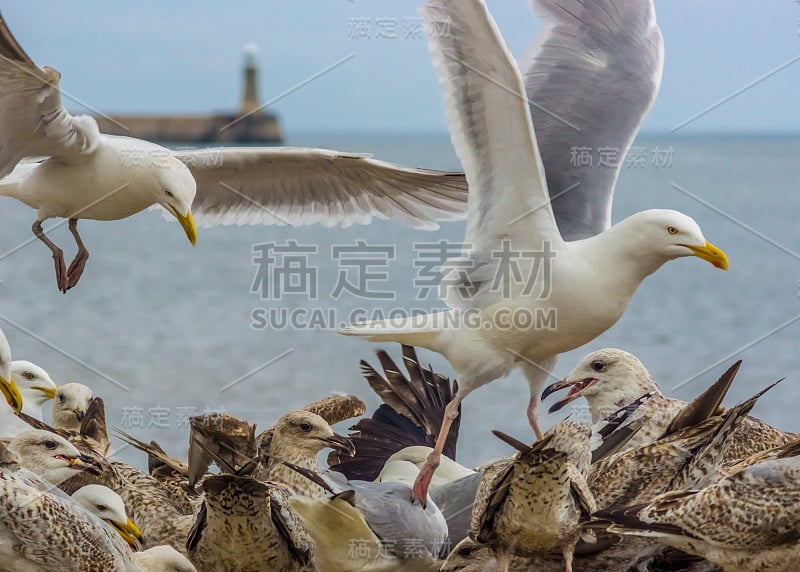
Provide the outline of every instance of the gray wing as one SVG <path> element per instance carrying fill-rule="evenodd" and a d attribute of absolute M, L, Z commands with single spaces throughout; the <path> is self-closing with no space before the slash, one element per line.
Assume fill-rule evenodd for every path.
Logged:
<path fill-rule="evenodd" d="M 478 472 L 435 488 L 430 491 L 431 498 L 439 507 L 446 520 L 448 528 L 448 540 L 450 546 L 454 546 L 468 536 L 471 520 L 472 509 L 480 482 L 483 477 L 482 473 Z"/>
<path fill-rule="evenodd" d="M 24 51 L 10 32 L 4 19 L 0 15 L 0 177 L 7 175 L 22 158 L 29 156 L 56 156 L 66 161 L 74 161 L 93 152 L 99 142 L 100 134 L 95 120 L 87 116 L 72 116 L 63 108 L 59 86 L 60 72 L 50 67 L 39 68 Z"/>
<path fill-rule="evenodd" d="M 321 149 L 277 148 L 222 148 L 185 151 L 176 151 L 174 155 L 188 166 L 197 183 L 197 193 L 193 207 L 194 217 L 201 226 L 257 224 L 288 225 L 294 226 L 321 223 L 327 226 L 369 223 L 373 218 L 392 219 L 417 228 L 436 229 L 438 220 L 463 218 L 467 204 L 467 184 L 463 174 L 405 167 L 373 159 L 368 156 Z"/>
<path fill-rule="evenodd" d="M 663 43 L 652 0 L 533 0 L 533 8 L 545 24 L 523 64 L 525 85 L 554 212 L 562 237 L 568 241 L 595 236 L 610 226 L 613 192 L 621 166 L 640 126 L 653 104 L 660 85 L 663 66 Z M 586 165 L 588 152 L 593 164 Z"/>
<path fill-rule="evenodd" d="M 401 558 L 409 558 L 420 557 L 419 548 L 424 547 L 435 559 L 445 543 L 447 536 L 447 525 L 436 504 L 429 499 L 428 506 L 424 509 L 410 501 L 411 487 L 400 483 L 376 483 L 364 481 L 350 481 L 350 485 L 356 494 L 356 507 L 360 510 L 371 530 L 386 544 L 387 548 Z"/>

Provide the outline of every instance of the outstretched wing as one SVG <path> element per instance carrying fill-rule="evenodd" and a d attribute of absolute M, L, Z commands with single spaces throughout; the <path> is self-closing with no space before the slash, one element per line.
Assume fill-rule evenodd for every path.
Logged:
<path fill-rule="evenodd" d="M 467 200 L 467 186 L 464 174 L 405 167 L 373 159 L 369 156 L 322 149 L 275 147 L 271 148 L 227 148 L 175 151 L 174 155 L 186 164 L 197 182 L 197 193 L 193 207 L 194 216 L 200 226 L 262 224 L 298 226 L 320 223 L 327 226 L 339 225 L 346 227 L 355 223 L 366 224 L 374 218 L 395 220 L 416 228 L 432 229 L 439 228 L 436 221 L 463 218 Z"/>
<path fill-rule="evenodd" d="M 464 168 L 470 189 L 466 242 L 473 244 L 473 250 L 487 257 L 504 239 L 511 238 L 520 247 L 538 248 L 543 240 L 560 241 L 548 196 L 546 183 L 520 72 L 484 3 L 480 1 L 430 0 L 422 10 L 431 56 L 443 93 L 451 139 Z"/>
<path fill-rule="evenodd" d="M 28 156 L 56 156 L 65 161 L 75 161 L 93 152 L 98 143 L 100 136 L 97 124 L 93 118 L 86 116 L 72 116 L 63 108 L 59 86 L 60 73 L 53 68 L 36 66 L 9 31 L 4 18 L 0 14 L 0 179 L 8 174 L 21 159 Z"/>
<path fill-rule="evenodd" d="M 570 241 L 594 236 L 610 226 L 613 193 L 618 175 L 641 124 L 651 108 L 659 89 L 663 66 L 663 41 L 657 24 L 652 0 L 533 0 L 533 7 L 546 26 L 538 36 L 523 63 L 526 90 L 554 212 L 563 239 Z M 639 162 L 650 158 L 641 156 L 641 150 L 634 150 L 629 160 Z"/>

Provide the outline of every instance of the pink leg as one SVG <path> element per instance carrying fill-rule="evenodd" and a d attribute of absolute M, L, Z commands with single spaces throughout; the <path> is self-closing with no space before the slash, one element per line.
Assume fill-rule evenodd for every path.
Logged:
<path fill-rule="evenodd" d="M 54 244 L 44 233 L 42 225 L 42 221 L 37 220 L 33 225 L 32 229 L 35 236 L 47 246 L 51 251 L 54 259 L 57 284 L 58 289 L 63 293 L 67 293 L 68 285 L 66 268 L 63 255 L 63 251 Z"/>
<path fill-rule="evenodd" d="M 565 566 L 565 572 L 573 572 L 573 565 L 572 567 L 573 560 L 574 548 L 575 548 L 574 544 L 570 544 L 562 549 L 562 555 L 564 560 Z"/>
<path fill-rule="evenodd" d="M 538 417 L 536 409 L 538 404 L 538 395 L 533 394 L 530 399 L 527 410 L 527 414 L 529 422 L 535 433 L 538 441 L 542 439 L 543 435 L 538 422 Z"/>
<path fill-rule="evenodd" d="M 440 463 L 441 454 L 443 450 L 450 428 L 453 422 L 458 416 L 458 410 L 462 399 L 459 395 L 455 395 L 445 408 L 443 422 L 434 449 L 430 454 L 421 469 L 414 483 L 412 490 L 412 500 L 418 500 L 424 508 L 427 503 L 427 494 L 433 476 Z"/>
<path fill-rule="evenodd" d="M 85 247 L 79 234 L 77 228 L 78 219 L 69 219 L 69 229 L 75 239 L 78 249 L 78 253 L 67 271 L 67 280 L 68 282 L 67 289 L 73 288 L 78 282 L 84 270 L 87 261 L 89 257 L 89 252 Z"/>

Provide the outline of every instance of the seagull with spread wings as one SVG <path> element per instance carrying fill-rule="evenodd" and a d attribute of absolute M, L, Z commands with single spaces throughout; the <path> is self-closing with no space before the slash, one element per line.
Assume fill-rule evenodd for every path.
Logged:
<path fill-rule="evenodd" d="M 69 114 L 63 106 L 59 71 L 49 67 L 38 67 L 18 44 L 0 15 L 0 196 L 14 197 L 39 212 L 32 231 L 53 253 L 57 285 L 63 293 L 78 284 L 89 255 L 77 231 L 79 219 L 120 220 L 157 204 L 176 217 L 193 246 L 196 241 L 195 215 L 200 225 L 260 224 L 299 225 L 319 223 L 326 225 L 368 223 L 374 218 L 392 219 L 417 228 L 437 228 L 436 221 L 460 217 L 466 208 L 467 185 L 463 174 L 408 168 L 372 159 L 369 155 L 305 148 L 226 148 L 173 151 L 141 139 L 101 134 L 93 117 Z M 51 218 L 66 218 L 79 249 L 76 258 L 67 268 L 62 250 L 47 237 L 41 223 Z"/>
<path fill-rule="evenodd" d="M 452 142 L 465 170 L 470 189 L 465 242 L 472 246 L 443 278 L 443 298 L 451 309 L 429 315 L 355 324 L 341 332 L 375 341 L 395 341 L 436 351 L 445 356 L 460 374 L 459 390 L 448 405 L 436 447 L 416 481 L 415 494 L 423 499 L 460 402 L 472 391 L 521 367 L 531 388 L 527 414 L 536 434 L 541 436 L 535 412 L 542 387 L 559 354 L 585 344 L 612 326 L 624 313 L 630 300 L 644 279 L 670 260 L 693 255 L 727 270 L 726 255 L 707 241 L 694 219 L 674 210 L 643 210 L 610 227 L 610 206 L 618 170 L 610 174 L 606 168 L 570 169 L 571 148 L 598 144 L 627 149 L 657 93 L 662 69 L 662 40 L 651 1 L 620 1 L 536 0 L 533 5 L 545 24 L 526 65 L 527 86 L 483 0 L 430 0 L 422 10 L 432 59 L 442 87 Z"/>

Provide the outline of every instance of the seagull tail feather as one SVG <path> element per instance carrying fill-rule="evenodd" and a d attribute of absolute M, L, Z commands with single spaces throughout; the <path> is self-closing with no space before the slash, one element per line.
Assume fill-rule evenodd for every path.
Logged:
<path fill-rule="evenodd" d="M 386 320 L 366 321 L 357 323 L 337 330 L 340 334 L 364 338 L 369 341 L 380 342 L 396 342 L 406 345 L 420 347 L 441 353 L 443 349 L 442 330 L 438 328 L 440 322 L 446 322 L 448 313 L 442 312 L 434 314 L 416 315 L 399 318 L 393 318 Z"/>

